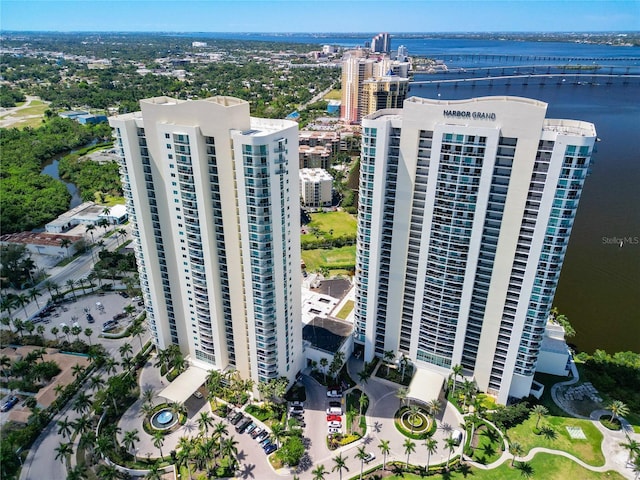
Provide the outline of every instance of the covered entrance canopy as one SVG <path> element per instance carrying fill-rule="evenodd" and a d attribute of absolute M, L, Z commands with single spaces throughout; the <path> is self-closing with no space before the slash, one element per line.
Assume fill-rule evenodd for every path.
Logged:
<path fill-rule="evenodd" d="M 440 397 L 445 380 L 444 376 L 438 373 L 424 369 L 418 368 L 409 386 L 407 397 L 425 403 Z"/>
<path fill-rule="evenodd" d="M 171 402 L 175 402 L 182 403 L 188 399 L 205 381 L 209 371 L 191 365 L 187 370 L 180 375 L 168 386 L 157 395 L 165 398 Z"/>

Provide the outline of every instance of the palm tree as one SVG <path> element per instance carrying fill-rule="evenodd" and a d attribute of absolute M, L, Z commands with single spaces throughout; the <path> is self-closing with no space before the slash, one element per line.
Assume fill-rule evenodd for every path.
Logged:
<path fill-rule="evenodd" d="M 362 417 L 362 413 L 364 408 L 369 404 L 369 400 L 367 396 L 362 391 L 359 398 L 359 417 Z"/>
<path fill-rule="evenodd" d="M 186 466 L 188 471 L 189 476 L 190 480 L 192 477 L 189 463 L 193 449 L 193 445 L 191 441 L 186 437 L 181 437 L 178 444 L 179 450 L 177 457 L 177 464 Z"/>
<path fill-rule="evenodd" d="M 68 470 L 67 476 L 67 480 L 85 480 L 90 477 L 88 477 L 88 470 L 84 463 L 78 464 L 74 467 Z"/>
<path fill-rule="evenodd" d="M 163 432 L 159 431 L 155 431 L 153 434 L 153 443 L 154 447 L 158 448 L 160 452 L 160 456 L 162 459 L 163 455 L 161 449 L 164 443 L 164 436 Z"/>
<path fill-rule="evenodd" d="M 122 358 L 129 357 L 132 353 L 132 348 L 131 344 L 127 343 L 123 343 L 119 348 L 119 352 Z"/>
<path fill-rule="evenodd" d="M 213 434 L 214 437 L 220 439 L 223 435 L 227 435 L 228 433 L 228 428 L 226 424 L 224 422 L 220 421 L 214 425 L 214 429 Z"/>
<path fill-rule="evenodd" d="M 82 414 L 86 413 L 90 410 L 92 405 L 92 401 L 90 397 L 86 394 L 84 392 L 80 392 L 76 397 L 73 403 L 72 408 L 75 412 Z"/>
<path fill-rule="evenodd" d="M 90 328 L 86 328 L 84 331 L 85 336 L 89 339 L 89 342 L 91 346 L 91 337 L 93 333 L 93 330 Z"/>
<path fill-rule="evenodd" d="M 102 376 L 98 374 L 94 374 L 89 380 L 89 384 L 91 389 L 97 390 L 101 387 L 104 386 L 105 382 Z"/>
<path fill-rule="evenodd" d="M 68 436 L 70 437 L 73 430 L 72 428 L 72 424 L 73 423 L 69 422 L 68 417 L 66 417 L 62 420 L 57 421 L 58 429 L 58 434 L 65 438 Z"/>
<path fill-rule="evenodd" d="M 199 427 L 200 433 L 208 436 L 208 432 L 209 428 L 214 426 L 216 420 L 206 411 L 201 412 L 197 422 Z"/>
<path fill-rule="evenodd" d="M 360 480 L 362 480 L 364 465 L 364 461 L 367 459 L 368 455 L 365 449 L 365 446 L 361 446 L 357 448 L 357 453 L 355 456 L 355 458 L 360 460 L 361 464 Z"/>
<path fill-rule="evenodd" d="M 232 436 L 221 441 L 220 450 L 222 455 L 228 457 L 231 466 L 233 471 L 235 466 L 236 458 L 238 453 L 237 446 L 238 442 Z"/>
<path fill-rule="evenodd" d="M 5 295 L 0 302 L 0 311 L 7 311 L 8 317 L 11 321 L 11 313 L 14 307 L 17 306 L 16 296 L 12 294 Z"/>
<path fill-rule="evenodd" d="M 34 288 L 30 289 L 28 294 L 29 298 L 31 301 L 35 301 L 38 309 L 40 308 L 39 305 L 37 298 L 38 297 L 41 295 L 38 289 L 37 288 Z"/>
<path fill-rule="evenodd" d="M 58 447 L 54 449 L 56 453 L 55 459 L 60 460 L 63 464 L 66 457 L 73 454 L 72 442 L 67 442 L 65 443 L 59 443 Z"/>
<path fill-rule="evenodd" d="M 68 343 L 70 341 L 69 336 L 70 331 L 71 333 L 71 329 L 68 325 L 64 325 L 63 327 L 62 325 L 62 331 L 64 335 L 66 335 Z"/>
<path fill-rule="evenodd" d="M 276 441 L 276 445 L 279 449 L 280 445 L 280 441 L 286 436 L 286 430 L 285 426 L 281 423 L 276 423 L 271 426 L 272 435 L 271 433 L 272 438 Z"/>
<path fill-rule="evenodd" d="M 102 434 L 97 437 L 94 447 L 94 452 L 101 457 L 107 457 L 110 452 L 114 446 L 114 440 L 112 436 Z"/>
<path fill-rule="evenodd" d="M 26 305 L 29 304 L 29 296 L 25 294 L 20 294 L 15 296 L 17 301 L 23 309 L 25 314 L 25 318 L 29 318 L 26 309 Z"/>
<path fill-rule="evenodd" d="M 637 455 L 640 451 L 640 442 L 637 441 L 628 437 L 627 438 L 627 443 L 620 443 L 619 445 L 629 451 L 629 457 L 627 463 L 631 465 L 634 454 Z"/>
<path fill-rule="evenodd" d="M 397 391 L 395 395 L 400 401 L 400 407 L 404 406 L 404 403 L 408 396 L 408 389 L 405 387 L 400 387 Z"/>
<path fill-rule="evenodd" d="M 536 431 L 539 427 L 539 423 L 541 419 L 542 418 L 548 414 L 548 409 L 544 406 L 540 404 L 536 404 L 532 409 L 532 414 L 536 416 L 537 418 L 535 427 Z"/>
<path fill-rule="evenodd" d="M 141 351 L 143 347 L 141 340 L 141 336 L 147 331 L 141 323 L 135 323 L 130 327 L 129 332 L 131 336 L 138 337 L 140 345 L 140 346 Z"/>
<path fill-rule="evenodd" d="M 119 364 L 116 360 L 111 357 L 108 357 L 105 362 L 105 363 L 104 367 L 107 374 L 107 375 L 111 375 L 115 373 L 117 371 L 117 367 Z"/>
<path fill-rule="evenodd" d="M 327 358 L 324 357 L 320 359 L 319 363 L 322 368 L 323 371 L 324 381 L 326 384 L 326 367 L 327 367 L 329 363 Z"/>
<path fill-rule="evenodd" d="M 99 479 L 104 480 L 116 480 L 122 478 L 122 477 L 119 471 L 114 465 L 110 465 L 102 464 L 97 469 L 96 473 Z"/>
<path fill-rule="evenodd" d="M 420 408 L 416 405 L 411 405 L 409 408 L 408 414 L 408 418 L 409 422 L 411 425 L 411 433 L 413 436 L 415 425 L 416 419 L 420 418 L 421 412 Z"/>
<path fill-rule="evenodd" d="M 148 480 L 161 480 L 163 475 L 163 472 L 160 467 L 160 463 L 158 462 L 153 462 L 149 467 L 148 472 L 145 476 L 144 478 Z"/>
<path fill-rule="evenodd" d="M 516 467 L 520 472 L 521 476 L 525 478 L 530 478 L 532 477 L 534 472 L 533 468 L 530 463 L 524 462 L 519 462 Z"/>
<path fill-rule="evenodd" d="M 74 376 L 75 377 L 77 378 L 78 377 L 83 373 L 85 369 L 82 365 L 78 364 L 74 364 L 71 369 Z"/>
<path fill-rule="evenodd" d="M 91 224 L 87 225 L 86 224 L 85 231 L 88 233 L 90 233 L 92 241 L 92 243 L 95 243 L 94 238 L 94 233 L 93 233 L 96 228 L 95 225 Z"/>
<path fill-rule="evenodd" d="M 437 450 L 437 440 L 433 438 L 428 438 L 423 444 L 427 449 L 428 454 L 426 468 L 428 473 L 430 461 L 430 456 L 436 452 Z"/>
<path fill-rule="evenodd" d="M 453 383 L 452 394 L 455 394 L 455 390 L 457 378 L 458 376 L 462 376 L 463 367 L 459 364 L 458 364 L 451 367 L 453 378 Z"/>
<path fill-rule="evenodd" d="M 441 410 L 442 406 L 440 400 L 436 398 L 428 402 L 428 407 L 432 417 L 434 420 L 437 415 Z"/>
<path fill-rule="evenodd" d="M 142 394 L 142 398 L 144 401 L 144 403 L 147 403 L 152 405 L 156 394 L 155 390 L 151 387 L 149 387 L 144 389 Z"/>
<path fill-rule="evenodd" d="M 68 259 L 69 257 L 69 246 L 73 243 L 67 238 L 61 238 L 59 241 L 61 247 L 66 249 L 67 257 Z"/>
<path fill-rule="evenodd" d="M 59 328 L 57 326 L 53 326 L 50 331 L 51 331 L 51 334 L 53 334 L 55 338 L 56 342 L 58 339 L 57 335 L 59 332 Z"/>
<path fill-rule="evenodd" d="M 383 455 L 383 470 L 386 470 L 386 462 L 387 456 L 390 452 L 390 441 L 388 440 L 381 440 L 379 445 L 378 446 L 378 447 Z"/>
<path fill-rule="evenodd" d="M 358 376 L 360 381 L 363 385 L 366 385 L 368 381 L 371 376 L 371 372 L 369 372 L 366 368 L 358 372 Z"/>
<path fill-rule="evenodd" d="M 338 471 L 340 480 L 342 480 L 342 471 L 344 470 L 349 471 L 349 469 L 346 464 L 346 459 L 349 457 L 343 457 L 341 452 L 336 457 L 332 458 L 335 464 L 331 471 L 336 472 L 334 471 Z"/>
<path fill-rule="evenodd" d="M 87 415 L 82 415 L 73 422 L 73 426 L 75 433 L 81 437 L 90 431 L 92 427 L 92 423 Z"/>
<path fill-rule="evenodd" d="M 403 444 L 403 446 L 407 455 L 406 466 L 406 468 L 408 468 L 410 455 L 411 453 L 415 452 L 416 444 L 410 439 L 407 438 Z"/>
<path fill-rule="evenodd" d="M 514 463 L 517 456 L 521 456 L 524 452 L 524 450 L 521 444 L 517 442 L 512 442 L 509 447 L 509 451 L 513 456 L 511 464 L 512 468 L 514 465 Z"/>
<path fill-rule="evenodd" d="M 323 464 L 319 464 L 313 471 L 312 469 L 313 480 L 324 480 L 327 472 L 324 465 Z"/>
<path fill-rule="evenodd" d="M 623 417 L 629 414 L 629 409 L 627 405 L 623 402 L 619 400 L 613 400 L 608 404 L 607 409 L 611 411 L 611 415 L 610 420 L 612 422 L 620 417 Z"/>
<path fill-rule="evenodd" d="M 449 470 L 449 463 L 451 455 L 455 449 L 457 445 L 456 446 L 456 442 L 451 436 L 445 439 L 445 446 L 449 451 L 447 462 L 447 470 Z"/>
<path fill-rule="evenodd" d="M 73 295 L 74 300 L 77 298 L 75 292 L 75 287 L 74 289 L 75 283 L 76 282 L 72 279 L 68 279 L 65 283 L 65 284 L 69 289 L 69 291 L 71 291 Z"/>
<path fill-rule="evenodd" d="M 130 451 L 135 458 L 135 452 L 134 448 L 136 443 L 140 441 L 139 433 L 137 429 L 132 429 L 134 430 L 126 431 L 124 434 L 122 442 L 126 449 Z"/>
<path fill-rule="evenodd" d="M 387 350 L 389 351 L 384 351 L 383 358 L 386 364 L 387 370 L 387 375 L 388 377 L 389 373 L 390 366 L 393 361 L 395 357 L 395 352 L 392 350 Z"/>

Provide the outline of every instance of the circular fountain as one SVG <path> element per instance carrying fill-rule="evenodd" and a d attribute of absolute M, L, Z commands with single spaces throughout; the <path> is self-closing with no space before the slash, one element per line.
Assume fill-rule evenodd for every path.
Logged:
<path fill-rule="evenodd" d="M 154 429 L 159 430 L 166 430 L 174 426 L 178 421 L 178 416 L 173 413 L 170 409 L 164 408 L 154 414 L 151 418 L 151 424 Z"/>

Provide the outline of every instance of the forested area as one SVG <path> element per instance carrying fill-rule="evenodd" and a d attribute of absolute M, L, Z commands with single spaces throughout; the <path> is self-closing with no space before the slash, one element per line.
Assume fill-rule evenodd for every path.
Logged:
<path fill-rule="evenodd" d="M 0 85 L 0 107 L 11 107 L 15 106 L 19 102 L 24 102 L 26 99 L 25 95 L 18 90 L 9 87 L 5 85 Z"/>
<path fill-rule="evenodd" d="M 43 163 L 60 153 L 88 143 L 96 138 L 110 135 L 110 129 L 107 125 L 84 126 L 70 120 L 54 117 L 36 129 L 26 128 L 22 130 L 14 129 L 0 129 L 0 151 L 3 159 L 0 165 L 0 223 L 4 234 L 36 228 L 51 220 L 68 208 L 70 197 L 65 185 L 61 182 L 41 173 Z"/>
<path fill-rule="evenodd" d="M 78 187 L 83 201 L 96 201 L 95 192 L 100 192 L 115 196 L 122 196 L 119 172 L 119 165 L 115 162 L 97 163 L 81 157 L 76 154 L 69 154 L 61 159 L 59 163 L 59 173 L 61 178 L 74 184 Z"/>

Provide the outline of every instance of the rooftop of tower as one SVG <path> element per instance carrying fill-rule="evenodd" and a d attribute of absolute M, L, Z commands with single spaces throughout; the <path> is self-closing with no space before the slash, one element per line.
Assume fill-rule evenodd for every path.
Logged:
<path fill-rule="evenodd" d="M 410 97 L 404 101 L 418 104 L 448 106 L 455 106 L 469 104 L 481 104 L 484 102 L 495 102 L 499 101 L 508 102 L 520 103 L 534 105 L 542 107 L 546 107 L 547 103 L 537 100 L 523 97 L 507 96 L 486 96 L 482 97 L 478 97 L 458 100 L 448 100 L 432 99 L 417 97 Z"/>

